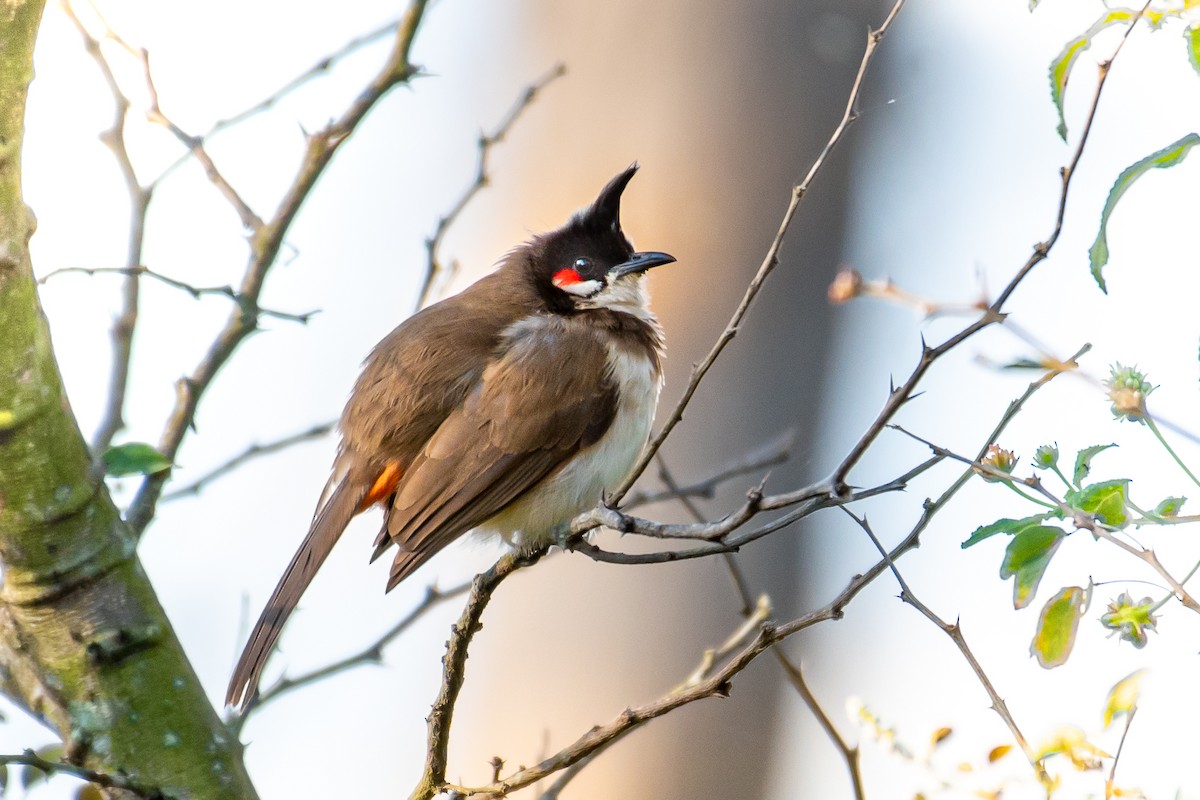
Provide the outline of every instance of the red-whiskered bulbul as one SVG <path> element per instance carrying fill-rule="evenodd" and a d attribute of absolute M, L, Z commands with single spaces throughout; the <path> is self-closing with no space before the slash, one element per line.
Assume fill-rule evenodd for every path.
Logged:
<path fill-rule="evenodd" d="M 262 670 L 287 618 L 352 517 L 378 503 L 384 510 L 384 523 L 375 542 L 374 560 L 394 544 L 397 548 L 386 589 L 390 590 L 453 540 L 474 529 L 501 537 L 514 546 L 533 546 L 550 541 L 554 527 L 591 506 L 626 477 L 647 440 L 661 386 L 662 331 L 648 306 L 644 271 L 676 260 L 662 252 L 635 252 L 619 226 L 620 197 L 637 168 L 635 164 L 609 181 L 593 204 L 574 216 L 566 225 L 512 250 L 494 271 L 459 294 L 420 311 L 389 333 L 368 356 L 339 422 L 342 443 L 309 531 L 262 612 L 233 674 L 225 702 L 243 708 L 256 693 Z"/>

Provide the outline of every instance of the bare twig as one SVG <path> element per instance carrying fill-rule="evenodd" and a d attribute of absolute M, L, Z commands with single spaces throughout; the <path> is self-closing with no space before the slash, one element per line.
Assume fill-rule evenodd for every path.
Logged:
<path fill-rule="evenodd" d="M 1115 794 L 1115 774 L 1132 722 L 1137 710 L 1137 706 L 1135 705 L 1129 709 L 1125 717 L 1125 723 L 1116 753 L 1113 758 L 1106 783 L 1105 794 L 1106 800 L 1110 800 Z"/>
<path fill-rule="evenodd" d="M 435 284 L 446 269 L 441 260 L 440 251 L 445 235 L 477 194 L 488 185 L 490 178 L 488 168 L 491 149 L 502 141 L 536 98 L 549 84 L 566 74 L 566 66 L 560 62 L 545 74 L 526 87 L 500 123 L 491 133 L 481 133 L 478 140 L 478 159 L 475 179 L 446 214 L 439 218 L 433 233 L 426 241 L 428 258 L 426 271 L 418 297 L 418 309 L 430 303 Z"/>
<path fill-rule="evenodd" d="M 227 200 L 236 212 L 244 228 L 253 233 L 259 231 L 263 226 L 263 220 L 259 217 L 219 170 L 205 148 L 203 138 L 191 135 L 185 131 L 161 110 L 157 88 L 154 82 L 150 62 L 150 54 L 144 47 L 137 51 L 143 68 L 143 76 L 150 99 L 150 105 L 146 113 L 147 119 L 164 127 L 186 148 L 202 167 L 207 178 Z"/>
<path fill-rule="evenodd" d="M 248 461 L 286 449 L 303 442 L 324 437 L 334 428 L 336 422 L 330 421 L 314 426 L 307 430 L 265 443 L 255 443 L 185 486 L 164 494 L 160 502 L 166 502 L 186 496 L 197 495 L 210 483 L 228 474 Z"/>
<path fill-rule="evenodd" d="M 609 746 L 646 723 L 675 709 L 704 698 L 727 696 L 732 688 L 730 681 L 771 645 L 783 637 L 778 630 L 768 624 L 762 627 L 752 642 L 704 680 L 681 691 L 673 691 L 650 703 L 636 708 L 628 708 L 608 723 L 594 727 L 571 744 L 532 767 L 522 768 L 503 780 L 481 787 L 466 787 L 443 784 L 442 788 L 451 790 L 465 796 L 489 800 L 502 797 L 571 767 L 600 749 Z"/>
<path fill-rule="evenodd" d="M 156 787 L 145 786 L 122 775 L 105 773 L 63 761 L 51 761 L 41 757 L 31 749 L 26 749 L 20 754 L 0 754 L 0 765 L 19 764 L 35 768 L 49 775 L 60 774 L 70 775 L 107 789 L 117 789 L 147 800 L 171 800 L 173 796 Z"/>
<path fill-rule="evenodd" d="M 612 495 L 612 503 L 619 503 L 679 422 L 699 385 L 727 345 L 732 341 L 764 282 L 777 265 L 784 239 L 801 201 L 830 154 L 840 141 L 845 131 L 858 116 L 857 103 L 867 69 L 877 48 L 906 1 L 897 0 L 881 26 L 868 32 L 867 44 L 849 95 L 843 116 L 828 141 L 802 181 L 793 187 L 789 203 L 785 211 L 778 230 L 758 270 L 750 282 L 740 302 L 727 325 L 703 360 L 694 367 L 680 399 L 666 419 L 659 431 L 644 450 L 636 465 L 624 482 Z"/>
<path fill-rule="evenodd" d="M 240 305 L 246 300 L 229 285 L 217 286 L 195 286 L 140 265 L 121 267 L 65 267 L 54 270 L 41 277 L 37 282 L 42 285 L 52 278 L 63 274 L 78 273 L 92 276 L 108 274 L 116 274 L 134 277 L 144 276 L 185 292 L 198 299 L 206 295 L 219 295 L 227 297 Z M 306 324 L 317 312 L 316 310 L 300 313 L 282 312 L 255 305 L 254 309 L 258 315 Z"/>
<path fill-rule="evenodd" d="M 191 375 L 178 381 L 176 404 L 166 424 L 158 449 L 169 460 L 173 461 L 193 421 L 200 399 L 217 374 L 244 339 L 258 329 L 257 304 L 267 275 L 276 261 L 285 236 L 303 203 L 332 158 L 378 101 L 394 87 L 407 82 L 419 72 L 408 59 L 427 6 L 427 0 L 411 0 L 408 10 L 396 28 L 396 40 L 386 63 L 340 117 L 309 137 L 307 150 L 298 172 L 273 217 L 255 230 L 251 238 L 251 253 L 238 293 L 245 301 L 232 314 Z M 128 520 L 134 531 L 141 534 L 152 519 L 169 471 L 146 478 L 142 484 L 128 513 Z"/>
<path fill-rule="evenodd" d="M 640 491 L 629 495 L 623 505 L 624 510 L 674 499 L 681 501 L 692 512 L 696 507 L 689 502 L 693 499 L 708 499 L 713 497 L 717 488 L 729 480 L 786 462 L 789 458 L 795 435 L 794 429 L 789 431 L 749 451 L 736 460 L 723 466 L 715 473 L 708 477 L 684 486 L 676 484 L 665 464 L 659 458 L 660 468 L 659 477 L 667 488 L 658 492 Z"/>
<path fill-rule="evenodd" d="M 381 663 L 384 649 L 433 608 L 445 601 L 465 594 L 472 584 L 468 582 L 443 590 L 431 585 L 427 587 L 425 596 L 417 606 L 368 646 L 356 653 L 295 677 L 285 677 L 265 691 L 255 695 L 241 714 L 232 716 L 225 721 L 235 733 L 240 732 L 251 713 L 257 711 L 286 694 L 355 667 Z"/>
<path fill-rule="evenodd" d="M 814 715 L 822 729 L 838 751 L 849 772 L 855 800 L 865 800 L 865 792 L 859 762 L 859 748 L 848 744 L 838 731 L 805 680 L 799 664 L 794 664 L 788 659 L 780 646 L 775 646 L 773 650 L 789 681 Z"/>
<path fill-rule="evenodd" d="M 124 130 L 131 102 L 119 86 L 111 66 L 101 50 L 100 43 L 87 29 L 67 0 L 60 5 L 83 39 L 85 49 L 98 66 L 114 100 L 114 117 L 110 128 L 100 135 L 102 140 L 112 152 L 124 181 L 130 201 L 130 210 L 126 262 L 128 268 L 140 264 L 144 241 L 146 216 L 153 194 L 154 184 L 144 185 L 139 181 L 126 144 Z M 113 323 L 111 334 L 113 352 L 108 390 L 100 423 L 92 442 L 92 452 L 98 455 L 108 449 L 114 437 L 124 426 L 123 413 L 129 380 L 133 339 L 138 319 L 140 286 L 138 275 L 131 272 L 126 274 L 121 294 L 121 308 Z"/>
<path fill-rule="evenodd" d="M 904 490 L 910 480 L 943 460 L 944 456 L 936 455 L 899 476 L 881 485 L 849 492 L 839 498 L 823 483 L 787 495 L 788 504 L 797 506 L 786 514 L 749 530 L 739 529 L 774 497 L 762 497 L 752 490 L 746 504 L 729 516 L 712 522 L 681 524 L 656 522 L 628 515 L 616 509 L 602 507 L 579 515 L 572 522 L 572 534 L 567 543 L 569 549 L 583 553 L 593 559 L 610 563 L 635 564 L 663 563 L 738 551 L 740 547 L 788 526 L 820 510 L 880 495 Z M 623 553 L 603 550 L 585 541 L 583 535 L 597 526 L 605 526 L 624 533 L 633 533 L 654 538 L 704 541 L 702 545 L 682 550 L 642 553 Z"/>
<path fill-rule="evenodd" d="M 339 49 L 321 58 L 310 67 L 258 102 L 231 116 L 217 121 L 206 132 L 202 138 L 206 139 L 251 117 L 271 109 L 281 100 L 323 73 L 327 73 L 336 63 L 363 48 L 379 41 L 394 33 L 400 26 L 404 19 L 400 18 L 389 21 L 375 29 L 350 40 Z"/>
<path fill-rule="evenodd" d="M 429 800 L 445 786 L 450 729 L 456 702 L 464 681 L 469 646 L 475 634 L 481 628 L 481 617 L 492 596 L 503 580 L 521 568 L 534 564 L 546 554 L 548 547 L 544 546 L 527 552 L 513 551 L 504 555 L 488 570 L 476 576 L 472 582 L 468 600 L 458 622 L 452 628 L 443 663 L 443 676 L 440 689 L 428 719 L 428 742 L 425 767 L 417 786 L 412 793 L 412 800 Z"/>
<path fill-rule="evenodd" d="M 846 764 L 849 772 L 855 800 L 864 800 L 865 796 L 859 764 L 859 749 L 855 746 L 850 746 L 837 730 L 804 679 L 801 668 L 790 660 L 779 643 L 771 648 L 789 681 L 812 712 Z M 741 615 L 749 619 L 753 617 L 755 607 L 762 608 L 762 603 L 755 604 L 745 578 L 733 553 L 725 553 L 723 558 L 741 604 Z M 660 451 L 656 456 L 660 465 L 660 477 L 669 488 L 677 493 L 676 497 L 696 521 L 703 521 L 703 516 L 688 496 L 678 493 L 678 489 Z"/>
<path fill-rule="evenodd" d="M 901 587 L 901 599 L 915 608 L 940 629 L 952 640 L 970 666 L 991 700 L 993 708 L 1006 724 L 1018 745 L 1026 756 L 1037 777 L 1044 785 L 1048 785 L 1049 779 L 1044 767 L 1018 726 L 1009 709 L 967 644 L 959 622 L 947 623 L 916 597 L 896 566 L 894 561 L 875 534 L 865 517 L 859 517 L 843 506 L 843 511 L 867 534 Z"/>

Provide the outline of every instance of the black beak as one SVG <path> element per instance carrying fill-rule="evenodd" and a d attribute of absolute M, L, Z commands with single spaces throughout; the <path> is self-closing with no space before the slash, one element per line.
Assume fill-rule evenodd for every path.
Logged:
<path fill-rule="evenodd" d="M 613 267 L 609 271 L 609 275 L 614 279 L 622 277 L 626 275 L 643 272 L 653 267 L 668 264 L 676 261 L 675 257 L 662 252 L 649 251 L 634 253 L 628 260 Z"/>

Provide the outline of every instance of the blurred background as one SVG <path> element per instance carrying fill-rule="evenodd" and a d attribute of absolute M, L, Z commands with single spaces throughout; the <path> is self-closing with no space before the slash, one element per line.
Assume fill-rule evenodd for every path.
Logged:
<path fill-rule="evenodd" d="M 365 353 L 413 309 L 426 258 L 424 240 L 474 178 L 479 131 L 493 129 L 526 86 L 560 62 L 569 73 L 548 87 L 491 155 L 491 181 L 447 236 L 442 256 L 460 265 L 447 293 L 482 276 L 509 247 L 561 223 L 634 159 L 644 167 L 624 197 L 623 226 L 639 248 L 671 251 L 679 262 L 654 274 L 651 291 L 670 344 L 663 415 L 726 322 L 771 242 L 790 195 L 840 118 L 867 36 L 891 6 L 874 0 L 556 3 L 543 0 L 439 1 L 429 11 L 414 53 L 429 74 L 385 99 L 336 158 L 301 212 L 262 299 L 267 309 L 320 312 L 306 326 L 270 318 L 213 383 L 177 463 L 176 482 L 187 483 L 251 444 L 269 442 L 337 417 Z M 966 324 L 871 300 L 830 308 L 824 290 L 841 264 L 940 302 L 970 303 L 1004 285 L 1053 226 L 1060 175 L 1075 143 L 1059 140 L 1045 72 L 1051 59 L 1101 12 L 1100 4 L 1044 1 L 1034 15 L 1021 0 L 912 0 L 881 47 L 858 106 L 861 115 L 806 197 L 766 290 L 663 451 L 678 481 L 700 480 L 788 430 L 796 432 L 791 461 L 770 470 L 769 491 L 792 488 L 827 475 L 917 361 L 921 334 L 934 343 Z M 560 553 L 502 586 L 475 641 L 452 742 L 450 779 L 477 785 L 491 778 L 490 758 L 530 765 L 626 708 L 661 697 L 738 625 L 740 603 L 719 560 L 623 568 Z M 1113 73 L 1072 193 L 1061 243 L 1013 298 L 1014 322 L 1062 358 L 1091 341 L 1085 371 L 1102 377 L 1113 360 L 1140 364 L 1161 385 L 1154 410 L 1187 426 L 1194 417 L 1197 276 L 1190 199 L 1197 163 L 1149 176 L 1113 215 L 1108 297 L 1087 274 L 1087 254 L 1107 191 L 1123 167 L 1200 126 L 1200 83 L 1175 29 L 1135 32 Z M 1152 797 L 1200 797 L 1187 763 L 1195 714 L 1196 618 L 1172 606 L 1146 652 L 1106 638 L 1090 614 L 1068 665 L 1048 673 L 1027 656 L 1038 607 L 1012 612 L 1010 585 L 999 581 L 1000 541 L 962 552 L 958 545 L 979 524 L 1027 513 L 1012 493 L 973 482 L 899 565 L 917 596 L 949 620 L 960 616 L 969 642 L 1032 741 L 1071 721 L 1112 750 L 1119 730 L 1099 731 L 1105 691 L 1136 667 L 1154 665 L 1120 773 Z M 1018 755 L 968 776 L 1008 734 L 962 657 L 936 628 L 898 600 L 895 580 L 882 576 L 835 621 L 788 640 L 824 708 L 849 741 L 861 741 L 868 797 L 961 796 L 1011 780 L 1004 797 L 1042 797 Z M 306 528 L 337 443 L 331 435 L 252 462 L 195 496 L 164 504 L 140 552 L 197 671 L 218 703 L 244 637 Z M 246 725 L 247 764 L 263 797 L 406 796 L 419 773 L 446 634 L 462 603 L 450 601 L 429 614 L 387 651 L 386 665 L 352 670 L 265 708 Z M 772 658 L 763 657 L 735 681 L 731 698 L 695 703 L 630 735 L 581 772 L 566 798 L 851 798 L 844 765 Z M 202 6 L 107 0 L 98 8 L 126 41 L 148 48 L 163 111 L 193 134 L 254 104 L 345 43 L 400 14 L 396 3 L 215 2 Z M 97 136 L 112 122 L 112 98 L 69 21 L 53 3 L 46 13 L 28 119 L 25 197 L 37 215 L 36 270 L 123 264 L 128 210 L 116 164 Z M 376 519 L 356 522 L 306 595 L 265 680 L 309 670 L 364 647 L 419 602 L 428 585 L 451 586 L 491 564 L 499 550 L 460 542 L 386 597 L 386 566 L 366 564 Z M 387 39 L 360 50 L 262 114 L 209 141 L 216 164 L 261 216 L 271 213 L 301 157 L 304 133 L 337 116 L 387 55 Z M 145 265 L 197 286 L 237 283 L 248 249 L 236 216 L 191 161 L 160 183 L 151 206 Z M 146 280 L 124 440 L 155 442 L 174 399 L 173 382 L 192 369 L 230 311 L 226 298 L 191 296 Z M 749 547 L 738 557 L 754 593 L 768 592 L 781 621 L 823 605 L 877 558 L 870 541 L 841 514 L 828 512 Z M 973 453 L 1031 375 L 998 371 L 987 364 L 1037 354 L 1025 341 L 993 329 L 939 364 L 901 423 L 960 453 Z M 1112 468 L 1162 496 L 1188 492 L 1143 428 L 1113 423 L 1101 390 L 1068 375 L 1041 392 L 1003 442 L 1028 461 L 1036 445 L 1058 440 L 1065 454 L 1094 443 L 1120 442 Z M 63 274 L 41 289 L 69 393 L 82 429 L 90 436 L 102 412 L 119 278 Z M 960 470 L 949 465 L 864 508 L 883 541 L 896 543 Z M 148 102 L 134 61 L 113 54 L 135 109 L 127 134 L 142 180 L 156 176 L 181 154 L 177 141 L 136 114 Z M 1045 597 L 1066 583 L 1152 577 L 1075 536 L 1043 582 Z M 861 486 L 894 478 L 927 456 L 922 446 L 890 432 L 851 477 Z M 1109 30 L 1083 58 L 1066 100 L 1069 132 L 1081 130 L 1096 71 L 1121 34 Z M 50 736 L 11 708 L 0 731 L 0 752 L 40 745 Z M 1185 567 L 1199 556 L 1187 530 L 1150 533 L 1165 559 Z M 909 758 L 862 730 L 844 710 L 856 697 L 912 754 Z M 702 507 L 713 519 L 736 506 L 761 475 L 734 480 Z M 661 520 L 687 520 L 682 509 L 666 504 L 640 512 Z M 926 761 L 931 734 L 944 725 L 956 733 Z M 75 784 L 58 778 L 35 796 L 70 796 Z M 1079 784 L 1095 795 L 1104 782 L 1093 773 Z M 1120 590 L 1100 586 L 1094 610 Z M 135 483 L 115 487 L 126 502 Z"/>

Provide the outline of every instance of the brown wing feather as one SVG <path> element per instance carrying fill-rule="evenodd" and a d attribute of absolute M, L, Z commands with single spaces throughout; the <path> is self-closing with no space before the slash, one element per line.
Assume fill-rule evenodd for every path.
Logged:
<path fill-rule="evenodd" d="M 499 357 L 485 370 L 480 384 L 461 407 L 446 419 L 401 479 L 386 525 L 392 542 L 400 545 L 389 588 L 457 537 L 483 523 L 562 466 L 574 454 L 598 440 L 612 423 L 617 407 L 617 389 L 608 368 L 607 348 L 583 322 L 568 318 L 540 317 L 532 324 L 517 326 Z"/>

